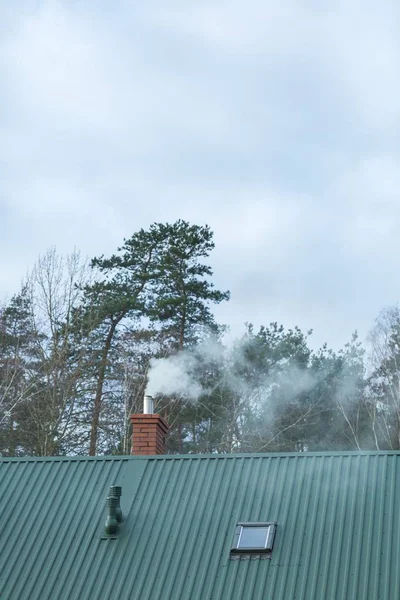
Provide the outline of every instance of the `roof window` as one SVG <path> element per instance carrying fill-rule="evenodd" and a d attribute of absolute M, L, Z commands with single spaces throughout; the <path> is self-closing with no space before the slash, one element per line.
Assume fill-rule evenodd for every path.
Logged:
<path fill-rule="evenodd" d="M 276 526 L 276 522 L 238 522 L 236 529 L 233 544 L 231 549 L 231 553 L 236 554 L 266 554 L 271 553 L 275 536 Z"/>

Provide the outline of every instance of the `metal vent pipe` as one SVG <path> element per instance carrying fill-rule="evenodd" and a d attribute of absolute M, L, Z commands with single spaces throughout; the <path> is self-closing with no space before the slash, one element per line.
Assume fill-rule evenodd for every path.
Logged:
<path fill-rule="evenodd" d="M 145 395 L 144 397 L 143 410 L 143 414 L 153 414 L 154 410 L 154 405 L 152 396 L 149 395 Z"/>

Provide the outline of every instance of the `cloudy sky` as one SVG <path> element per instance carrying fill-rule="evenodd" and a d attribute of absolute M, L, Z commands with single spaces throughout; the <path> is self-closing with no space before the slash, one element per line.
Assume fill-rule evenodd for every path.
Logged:
<path fill-rule="evenodd" d="M 208 223 L 215 232 L 216 247 L 212 260 L 218 287 L 231 290 L 231 301 L 217 310 L 218 318 L 239 333 L 245 320 L 259 324 L 277 320 L 287 326 L 314 327 L 314 344 L 342 345 L 356 328 L 364 338 L 381 308 L 400 301 L 400 3 L 396 0 L 334 0 L 148 0 L 141 2 L 118 0 L 22 0 L 0 3 L 0 298 L 13 293 L 39 253 L 54 245 L 64 254 L 76 247 L 90 256 L 111 253 L 131 233 L 156 221 L 171 221 L 182 218 L 198 224 Z"/>

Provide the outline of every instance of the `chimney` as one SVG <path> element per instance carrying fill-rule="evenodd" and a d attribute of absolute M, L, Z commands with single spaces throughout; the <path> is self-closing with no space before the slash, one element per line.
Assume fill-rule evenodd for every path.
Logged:
<path fill-rule="evenodd" d="M 144 414 L 131 414 L 131 420 L 133 428 L 133 436 L 132 455 L 160 455 L 165 454 L 165 440 L 169 427 L 162 417 L 158 414 L 153 414 L 153 400 L 151 396 L 145 396 L 144 401 Z"/>

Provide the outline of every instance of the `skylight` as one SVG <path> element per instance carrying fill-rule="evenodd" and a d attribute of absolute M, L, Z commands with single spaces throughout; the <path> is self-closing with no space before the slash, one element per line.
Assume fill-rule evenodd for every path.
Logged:
<path fill-rule="evenodd" d="M 237 524 L 234 540 L 231 550 L 231 553 L 255 554 L 270 553 L 272 550 L 275 534 L 276 526 L 276 522 L 241 522 Z"/>

